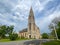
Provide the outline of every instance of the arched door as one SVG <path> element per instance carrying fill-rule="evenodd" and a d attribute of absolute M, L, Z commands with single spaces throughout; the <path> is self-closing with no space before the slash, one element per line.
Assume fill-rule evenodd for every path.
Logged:
<path fill-rule="evenodd" d="M 29 35 L 29 38 L 31 38 L 31 35 Z"/>

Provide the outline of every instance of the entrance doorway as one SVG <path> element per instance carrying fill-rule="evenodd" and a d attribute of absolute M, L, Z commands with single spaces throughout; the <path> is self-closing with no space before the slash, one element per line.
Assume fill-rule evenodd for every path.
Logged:
<path fill-rule="evenodd" d="M 29 38 L 31 38 L 31 35 L 29 35 Z"/>

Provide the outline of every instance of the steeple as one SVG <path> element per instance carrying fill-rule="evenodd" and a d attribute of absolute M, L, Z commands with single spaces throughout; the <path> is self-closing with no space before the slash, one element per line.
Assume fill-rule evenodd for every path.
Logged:
<path fill-rule="evenodd" d="M 38 35 L 39 33 L 39 31 L 37 30 L 39 30 L 36 25 L 35 22 L 35 20 L 33 10 L 31 6 L 28 19 L 28 38 L 37 38 L 38 37 L 38 39 L 40 35 Z M 38 33 L 35 32 L 38 31 Z"/>
<path fill-rule="evenodd" d="M 32 8 L 31 6 L 29 14 L 29 20 L 28 18 L 29 23 L 35 23 L 34 16 L 34 14 Z"/>
<path fill-rule="evenodd" d="M 28 16 L 34 16 L 34 14 L 31 6 L 30 11 L 30 15 Z"/>
<path fill-rule="evenodd" d="M 28 20 L 28 31 L 29 29 L 31 34 L 31 30 L 35 30 L 35 23 L 34 14 L 31 6 L 30 10 Z"/>

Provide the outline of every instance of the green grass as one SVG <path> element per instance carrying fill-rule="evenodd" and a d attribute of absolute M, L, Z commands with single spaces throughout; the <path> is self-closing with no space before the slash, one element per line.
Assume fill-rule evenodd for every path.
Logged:
<path fill-rule="evenodd" d="M 11 40 L 7 39 L 0 39 L 0 42 L 9 42 Z"/>
<path fill-rule="evenodd" d="M 60 41 L 54 40 L 55 41 L 52 41 L 48 42 L 42 44 L 44 45 L 60 45 Z"/>
<path fill-rule="evenodd" d="M 26 40 L 31 40 L 29 39 L 18 39 L 15 41 Z"/>
<path fill-rule="evenodd" d="M 10 42 L 12 40 L 9 39 L 0 39 L 0 42 Z M 13 40 L 14 41 L 18 41 L 27 40 L 31 40 L 29 39 L 18 39 L 17 40 Z"/>

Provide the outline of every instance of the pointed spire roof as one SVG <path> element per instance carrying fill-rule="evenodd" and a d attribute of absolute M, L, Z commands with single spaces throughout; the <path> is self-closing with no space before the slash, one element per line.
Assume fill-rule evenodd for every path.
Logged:
<path fill-rule="evenodd" d="M 32 11 L 32 7 L 31 6 L 30 11 Z"/>
<path fill-rule="evenodd" d="M 30 9 L 29 15 L 29 19 L 27 19 L 31 22 L 36 20 L 34 20 L 34 15 L 32 7 Z"/>
<path fill-rule="evenodd" d="M 33 12 L 32 7 L 30 8 L 30 12 Z"/>
<path fill-rule="evenodd" d="M 33 15 L 34 15 L 32 7 L 30 9 L 30 16 Z"/>

